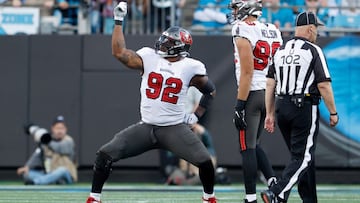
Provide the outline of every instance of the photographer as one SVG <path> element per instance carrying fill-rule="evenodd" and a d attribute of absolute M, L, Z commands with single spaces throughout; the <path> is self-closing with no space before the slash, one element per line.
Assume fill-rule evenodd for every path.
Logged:
<path fill-rule="evenodd" d="M 33 125 L 28 126 L 26 131 L 35 138 L 34 139 L 39 145 L 24 166 L 17 169 L 17 174 L 23 176 L 26 185 L 35 185 L 58 184 L 70 184 L 77 181 L 77 170 L 74 161 L 75 152 L 73 139 L 67 134 L 67 129 L 64 118 L 63 116 L 58 116 L 54 121 L 51 127 L 51 135 L 47 133 L 46 129 Z"/>

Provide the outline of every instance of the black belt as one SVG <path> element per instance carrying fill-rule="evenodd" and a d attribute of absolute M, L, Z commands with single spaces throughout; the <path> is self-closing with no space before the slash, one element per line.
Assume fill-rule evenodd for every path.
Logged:
<path fill-rule="evenodd" d="M 280 99 L 290 99 L 296 97 L 301 96 L 301 94 L 296 94 L 292 95 L 278 95 L 276 96 Z M 303 97 L 306 98 L 316 98 L 320 99 L 320 96 L 317 96 L 309 94 L 304 94 Z"/>
<path fill-rule="evenodd" d="M 320 96 L 317 96 L 309 94 L 303 94 L 305 95 L 300 94 L 296 94 L 294 95 L 279 95 L 276 97 L 280 100 L 284 100 L 293 102 L 296 106 L 300 107 L 302 106 L 304 102 L 308 102 L 312 104 L 313 105 L 318 105 L 320 101 Z"/>

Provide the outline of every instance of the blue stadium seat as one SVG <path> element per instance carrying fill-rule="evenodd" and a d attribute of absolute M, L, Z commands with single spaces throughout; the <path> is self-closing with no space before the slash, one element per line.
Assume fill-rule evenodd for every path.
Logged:
<path fill-rule="evenodd" d="M 360 15 L 354 16 L 352 16 L 342 15 L 341 14 L 334 17 L 333 22 L 329 22 L 328 25 L 330 27 L 334 27 L 351 28 L 360 28 Z"/>
<path fill-rule="evenodd" d="M 197 29 L 201 29 L 205 31 L 207 31 L 207 30 L 212 32 L 217 30 L 221 32 L 221 30 L 225 28 L 228 25 L 226 21 L 226 14 L 230 12 L 230 10 L 228 10 L 227 6 L 230 2 L 230 0 L 199 0 L 198 5 L 198 6 L 195 10 L 194 16 L 192 24 L 192 28 Z M 206 18 L 202 19 L 198 18 L 197 20 L 196 16 L 200 16 L 203 15 L 207 16 Z M 210 13 L 208 9 L 205 13 L 206 8 L 210 9 L 212 12 Z"/>

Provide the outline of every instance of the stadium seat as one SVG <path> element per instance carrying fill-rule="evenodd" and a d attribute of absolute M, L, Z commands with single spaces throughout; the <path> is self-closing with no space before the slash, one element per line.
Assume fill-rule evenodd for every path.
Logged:
<path fill-rule="evenodd" d="M 217 34 L 221 33 L 223 29 L 227 27 L 226 14 L 230 12 L 229 11 L 227 7 L 230 1 L 228 0 L 199 0 L 197 8 L 195 9 L 191 30 L 196 31 L 205 31 L 205 33 L 212 34 Z"/>
<path fill-rule="evenodd" d="M 338 15 L 334 17 L 333 22 L 331 22 L 327 25 L 330 27 L 334 27 L 351 28 L 360 28 L 360 15 L 354 16 L 340 15 Z"/>

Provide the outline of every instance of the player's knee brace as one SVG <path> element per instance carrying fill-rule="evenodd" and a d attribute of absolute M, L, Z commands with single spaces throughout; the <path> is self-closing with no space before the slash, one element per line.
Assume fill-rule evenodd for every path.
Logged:
<path fill-rule="evenodd" d="M 105 153 L 100 151 L 98 151 L 97 154 L 94 166 L 94 171 L 98 171 L 102 172 L 106 174 L 110 174 L 111 171 L 111 167 L 113 162 L 111 157 Z"/>

